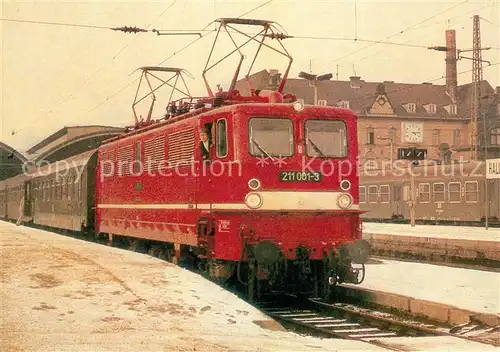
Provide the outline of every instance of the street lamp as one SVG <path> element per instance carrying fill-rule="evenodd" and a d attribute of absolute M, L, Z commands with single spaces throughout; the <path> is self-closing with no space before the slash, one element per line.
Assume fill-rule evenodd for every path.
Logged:
<path fill-rule="evenodd" d="M 313 87 L 314 89 L 314 105 L 317 105 L 317 81 L 325 81 L 330 80 L 333 76 L 333 74 L 331 73 L 320 75 L 311 74 L 301 71 L 298 76 L 301 78 L 309 80 L 309 86 Z"/>

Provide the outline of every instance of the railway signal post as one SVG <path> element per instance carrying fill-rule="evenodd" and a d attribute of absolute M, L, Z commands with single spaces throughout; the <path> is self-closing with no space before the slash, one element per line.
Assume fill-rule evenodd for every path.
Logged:
<path fill-rule="evenodd" d="M 416 193 L 415 176 L 413 172 L 413 167 L 419 165 L 419 160 L 425 160 L 427 155 L 427 149 L 411 148 L 398 148 L 398 160 L 407 160 L 411 161 L 410 171 L 410 188 L 407 197 L 410 213 L 410 221 L 411 227 L 415 227 L 415 215 L 416 197 Z"/>

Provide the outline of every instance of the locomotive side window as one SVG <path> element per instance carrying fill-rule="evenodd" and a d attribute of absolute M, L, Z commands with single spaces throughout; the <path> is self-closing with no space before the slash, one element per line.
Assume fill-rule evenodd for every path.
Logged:
<path fill-rule="evenodd" d="M 366 186 L 360 186 L 359 189 L 359 203 L 366 203 Z"/>
<path fill-rule="evenodd" d="M 380 199 L 381 203 L 389 203 L 390 201 L 390 189 L 389 185 L 381 185 L 380 188 Z"/>
<path fill-rule="evenodd" d="M 305 123 L 305 139 L 307 154 L 308 156 L 317 157 L 322 157 L 341 158 L 347 156 L 347 146 L 346 127 L 345 122 L 336 120 L 307 120 Z"/>
<path fill-rule="evenodd" d="M 460 182 L 450 182 L 448 188 L 448 193 L 450 203 L 459 203 L 461 200 L 461 186 Z"/>
<path fill-rule="evenodd" d="M 217 121 L 216 130 L 217 135 L 216 138 L 216 149 L 217 157 L 221 158 L 226 157 L 228 153 L 227 140 L 227 123 L 226 119 L 220 119 Z"/>
<path fill-rule="evenodd" d="M 377 192 L 377 186 L 369 186 L 368 189 L 368 202 L 371 203 L 377 203 L 378 199 Z"/>
<path fill-rule="evenodd" d="M 420 183 L 419 186 L 419 202 L 422 203 L 429 203 L 430 201 L 430 184 L 428 183 Z"/>
<path fill-rule="evenodd" d="M 476 181 L 466 181 L 465 184 L 465 199 L 467 203 L 476 203 L 478 200 L 478 182 Z"/>
<path fill-rule="evenodd" d="M 142 142 L 138 141 L 136 143 L 135 155 L 134 172 L 135 174 L 139 173 L 141 169 L 142 157 L 141 159 L 142 154 L 141 147 L 141 143 Z"/>
<path fill-rule="evenodd" d="M 433 190 L 434 202 L 444 202 L 445 200 L 445 184 L 440 182 L 441 183 L 434 183 L 433 186 Z"/>
<path fill-rule="evenodd" d="M 263 156 L 275 156 L 279 157 L 292 156 L 294 151 L 293 132 L 293 124 L 291 120 L 278 118 L 251 118 L 249 121 L 249 151 L 251 155 L 260 157 Z"/>

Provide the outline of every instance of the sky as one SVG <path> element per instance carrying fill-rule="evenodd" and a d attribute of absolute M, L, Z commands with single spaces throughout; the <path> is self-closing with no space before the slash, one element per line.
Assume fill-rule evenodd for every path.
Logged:
<path fill-rule="evenodd" d="M 132 107 L 140 75 L 139 67 L 156 65 L 184 68 L 192 77 L 186 75 L 186 82 L 192 95 L 207 95 L 201 75 L 214 40 L 215 18 L 238 17 L 250 11 L 244 18 L 263 19 L 277 22 L 287 34 L 298 38 L 284 39 L 283 43 L 293 59 L 290 77 L 297 78 L 298 72 L 331 73 L 340 80 L 347 80 L 354 74 L 366 81 L 392 81 L 404 83 L 419 83 L 431 81 L 435 84 L 444 84 L 445 53 L 426 49 L 430 46 L 445 45 L 445 30 L 455 28 L 458 49 L 472 49 L 472 15 L 480 15 L 481 45 L 492 49 L 482 51 L 482 58 L 493 64 L 500 62 L 500 1 L 430 1 L 426 0 L 398 1 L 353 0 L 347 1 L 256 0 L 98 1 L 2 1 L 0 13 L 1 55 L 1 141 L 23 152 L 64 126 L 87 125 L 127 126 L 134 123 Z M 226 89 L 234 72 L 237 57 L 233 56 L 209 72 L 209 84 L 214 91 L 217 83 Z M 160 36 L 150 31 L 136 34 L 110 30 L 109 27 L 135 26 L 146 29 L 195 31 L 205 29 L 203 39 L 190 35 Z M 286 70 L 287 59 L 268 50 L 257 60 L 252 72 L 267 69 Z M 494 87 L 500 86 L 500 65 L 485 65 L 482 76 Z M 215 58 L 222 57 L 234 49 L 226 34 L 214 49 Z M 458 61 L 458 72 L 472 70 L 472 61 L 464 58 Z M 157 91 L 159 112 L 165 111 L 160 99 L 169 95 L 169 90 L 163 88 Z M 471 83 L 473 72 L 464 72 L 458 76 L 458 84 Z M 244 52 L 247 63 L 252 61 L 253 46 Z M 253 33 L 259 28 L 237 27 L 247 33 Z M 9 20 L 58 23 L 63 25 L 8 21 Z M 472 58 L 472 53 L 464 51 L 463 56 Z M 238 36 L 238 43 L 245 38 Z"/>

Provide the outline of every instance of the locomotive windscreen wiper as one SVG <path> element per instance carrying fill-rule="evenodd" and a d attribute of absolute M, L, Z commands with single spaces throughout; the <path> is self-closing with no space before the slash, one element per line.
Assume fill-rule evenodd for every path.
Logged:
<path fill-rule="evenodd" d="M 262 147 L 257 143 L 253 137 L 251 137 L 252 144 L 253 143 L 254 143 L 260 151 L 272 160 L 274 161 L 274 158 Z"/>
<path fill-rule="evenodd" d="M 319 147 L 308 137 L 307 136 L 307 141 L 309 141 L 313 147 L 314 150 L 323 157 L 326 157 Z"/>

